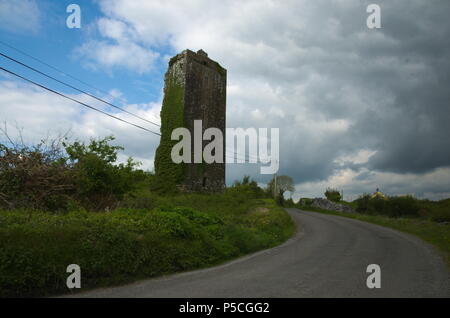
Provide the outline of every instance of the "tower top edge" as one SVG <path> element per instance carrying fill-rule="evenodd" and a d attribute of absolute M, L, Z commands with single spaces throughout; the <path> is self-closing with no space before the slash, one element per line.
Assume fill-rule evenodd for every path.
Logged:
<path fill-rule="evenodd" d="M 203 62 L 206 62 L 208 66 L 216 68 L 220 73 L 226 74 L 226 69 L 221 66 L 218 62 L 213 60 L 209 58 L 207 53 L 201 49 L 196 52 L 195 52 L 191 50 L 187 49 L 185 50 L 184 50 L 180 53 L 176 55 L 169 60 L 169 67 L 170 67 L 176 62 L 182 59 L 189 60 L 193 60 L 198 62 L 204 64 Z"/>

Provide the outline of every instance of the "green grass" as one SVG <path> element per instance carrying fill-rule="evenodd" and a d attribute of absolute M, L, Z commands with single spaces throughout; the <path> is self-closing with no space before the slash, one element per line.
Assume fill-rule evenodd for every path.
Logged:
<path fill-rule="evenodd" d="M 111 212 L 90 212 L 79 210 L 63 214 L 34 211 L 31 215 L 29 210 L 0 211 L 0 297 L 14 297 L 55 295 L 68 292 L 65 282 L 67 278 L 66 267 L 70 264 L 78 264 L 81 268 L 82 290 L 96 287 L 115 285 L 151 277 L 215 265 L 242 255 L 278 245 L 291 237 L 296 227 L 288 214 L 271 200 L 259 198 L 248 187 L 228 189 L 224 194 L 187 194 L 168 197 L 158 196 L 144 189 L 126 198 L 121 207 Z"/>
<path fill-rule="evenodd" d="M 354 209 L 358 208 L 357 207 L 357 206 L 356 202 L 351 202 L 340 200 L 342 201 L 337 202 L 340 204 L 348 206 Z"/>
<path fill-rule="evenodd" d="M 348 213 L 324 210 L 312 207 L 306 207 L 302 206 L 301 209 L 304 210 L 317 212 L 341 216 L 355 219 L 376 224 L 412 234 L 433 245 L 440 251 L 447 265 L 450 267 L 450 225 L 448 224 L 438 223 L 427 219 L 408 217 L 410 218 L 403 217 L 395 218 L 378 215 L 371 215 L 356 213 Z"/>

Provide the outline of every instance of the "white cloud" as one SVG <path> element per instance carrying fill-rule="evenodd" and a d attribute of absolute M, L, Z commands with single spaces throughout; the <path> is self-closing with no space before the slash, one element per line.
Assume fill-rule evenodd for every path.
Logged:
<path fill-rule="evenodd" d="M 91 39 L 87 41 L 79 48 L 75 50 L 77 56 L 83 58 L 83 64 L 97 71 L 102 66 L 108 72 L 118 67 L 125 68 L 140 74 L 150 71 L 160 56 L 158 52 L 154 51 L 149 48 L 142 45 L 138 40 L 136 32 L 133 27 L 119 20 L 105 18 L 101 18 L 96 21 L 95 25 L 102 39 L 101 40 Z"/>
<path fill-rule="evenodd" d="M 355 153 L 351 154 L 344 155 L 337 158 L 335 160 L 336 163 L 343 165 L 347 163 L 358 164 L 363 164 L 368 162 L 371 156 L 372 156 L 377 152 L 366 149 L 361 149 Z"/>
<path fill-rule="evenodd" d="M 97 22 L 97 26 L 99 31 L 102 36 L 118 41 L 129 41 L 133 38 L 135 38 L 135 33 L 131 27 L 127 25 L 122 21 L 104 18 L 100 18 Z"/>
<path fill-rule="evenodd" d="M 35 0 L 0 0 L 0 28 L 8 31 L 17 32 L 37 32 L 40 27 L 40 20 L 41 14 L 38 6 Z"/>
<path fill-rule="evenodd" d="M 82 62 L 87 66 L 96 70 L 100 67 L 106 67 L 108 71 L 116 67 L 123 67 L 141 74 L 150 71 L 159 55 L 158 53 L 146 49 L 132 42 L 125 41 L 114 43 L 110 43 L 106 41 L 97 41 L 93 40 L 83 44 L 80 48 L 77 49 L 77 53 L 88 59 Z"/>
<path fill-rule="evenodd" d="M 86 141 L 90 138 L 98 138 L 113 134 L 116 138 L 116 143 L 125 147 L 125 151 L 119 157 L 125 161 L 127 157 L 132 156 L 143 163 L 142 169 L 153 169 L 153 161 L 154 151 L 159 142 L 159 137 L 94 111 L 86 109 L 82 106 L 74 102 L 26 84 L 19 84 L 13 81 L 3 80 L 0 84 L 0 116 L 2 125 L 6 122 L 12 137 L 17 138 L 19 133 L 15 128 L 16 124 L 23 129 L 23 136 L 26 143 L 37 143 L 44 137 L 48 135 L 53 136 L 70 131 L 71 136 Z M 125 109 L 141 117 L 150 119 L 160 112 L 160 103 L 151 103 L 147 104 L 138 104 L 124 105 Z M 152 130 L 158 132 L 158 127 L 151 127 L 145 122 L 137 119 L 131 115 L 124 113 L 115 113 L 111 109 L 109 112 L 122 119 L 147 127 Z M 83 101 L 100 108 L 106 110 L 106 106 L 99 103 L 84 95 L 70 95 L 74 98 Z M 1 141 L 4 136 L 0 136 Z"/>

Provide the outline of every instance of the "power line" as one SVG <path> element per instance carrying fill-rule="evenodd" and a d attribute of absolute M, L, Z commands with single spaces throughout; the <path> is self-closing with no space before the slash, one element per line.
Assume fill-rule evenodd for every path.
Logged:
<path fill-rule="evenodd" d="M 250 159 L 248 157 L 242 156 L 239 154 L 235 152 L 231 152 L 230 150 L 226 150 L 229 152 L 227 153 L 230 159 L 237 160 L 243 160 L 245 164 L 247 161 L 250 162 Z"/>
<path fill-rule="evenodd" d="M 160 125 L 132 113 L 120 107 L 106 101 L 98 97 L 80 89 L 72 85 L 68 84 L 49 75 L 20 61 L 0 52 L 0 55 L 39 74 L 40 74 L 57 82 L 73 89 L 79 92 L 113 107 L 156 126 L 160 127 Z M 114 98 L 111 94 L 92 85 L 53 66 L 21 50 L 0 40 L 0 43 L 7 47 L 16 51 L 56 71 L 81 83 Z M 21 78 L 42 88 L 50 91 L 88 107 L 114 118 L 130 124 L 145 130 L 156 134 L 160 136 L 161 135 L 138 125 L 136 125 L 97 109 L 93 107 L 78 101 L 65 95 L 52 90 L 44 86 L 34 82 L 8 70 L 1 68 L 3 70 L 11 74 Z M 250 161 L 250 159 L 254 159 L 258 161 L 258 158 L 245 154 L 238 159 L 244 157 L 244 161 Z M 237 157 L 227 157 L 234 160 L 238 158 L 239 154 L 233 151 L 233 155 Z"/>
<path fill-rule="evenodd" d="M 80 89 L 74 86 L 57 79 L 56 78 L 45 73 L 24 63 L 7 55 L 0 52 L 0 56 L 2 56 L 10 60 L 31 70 L 37 73 L 53 80 L 77 91 L 88 96 L 115 108 L 127 113 L 137 118 L 152 124 L 159 127 L 161 126 L 151 121 L 136 115 L 122 108 L 104 100 L 98 97 Z"/>
<path fill-rule="evenodd" d="M 80 79 L 61 70 L 49 64 L 44 61 L 37 58 L 17 48 L 0 40 L 0 44 L 1 44 L 9 48 L 18 52 L 23 55 L 28 57 L 56 71 L 65 76 L 72 78 L 72 79 L 77 81 L 80 83 L 93 89 L 101 92 L 105 94 L 114 98 L 111 94 L 88 83 Z M 124 101 L 123 98 L 119 97 L 120 98 Z"/>
<path fill-rule="evenodd" d="M 76 102 L 84 106 L 88 107 L 92 109 L 100 112 L 111 117 L 122 121 L 130 124 L 134 126 L 145 130 L 158 135 L 161 136 L 160 134 L 156 133 L 138 125 L 129 122 L 119 118 L 97 109 L 89 105 L 83 103 L 77 100 L 55 91 L 42 85 L 32 81 L 26 78 L 4 68 L 0 67 L 0 69 L 18 77 L 35 85 Z M 107 102 L 68 84 L 61 81 L 19 61 L 0 52 L 0 55 L 10 60 L 23 66 L 36 72 L 53 80 L 76 90 L 80 92 L 119 109 L 136 117 L 145 120 L 144 119 L 118 107 Z M 250 161 L 250 159 L 254 159 L 258 161 L 258 159 L 248 154 L 241 155 L 236 152 L 229 149 L 228 147 L 227 151 L 233 156 L 226 156 L 230 159 L 236 160 L 238 159 L 246 161 L 244 162 Z"/>
<path fill-rule="evenodd" d="M 100 110 L 92 106 L 86 104 L 68 96 L 58 92 L 45 86 L 35 82 L 18 74 L 4 68 L 0 66 L 0 69 L 8 73 L 24 80 L 44 89 L 63 97 L 75 102 L 113 118 L 129 124 L 139 128 L 157 135 L 161 136 L 161 134 L 157 133 L 135 124 L 129 122 Z M 233 157 L 226 155 L 227 158 L 235 160 L 235 159 L 243 159 L 237 152 L 233 151 L 228 148 L 227 151 L 233 153 Z M 255 158 L 245 154 L 244 155 L 244 161 L 250 161 L 249 158 Z M 5 57 L 14 61 L 15 60 L 7 56 L 0 52 L 0 56 L 1 55 Z M 34 70 L 33 68 L 25 65 L 24 66 Z M 48 77 L 53 78 L 45 74 L 41 74 Z M 22 63 L 18 61 L 16 62 L 22 65 Z M 40 71 L 36 70 L 36 72 L 41 73 Z M 59 80 L 53 79 L 59 82 Z M 236 158 L 234 156 L 236 154 Z M 70 86 L 69 84 L 66 85 Z"/>
<path fill-rule="evenodd" d="M 112 94 L 90 84 L 66 72 L 65 72 L 58 68 L 53 66 L 46 62 L 40 59 L 35 57 L 30 54 L 23 51 L 15 47 L 0 40 L 0 44 L 1 44 L 23 55 L 28 57 L 49 68 L 50 68 L 59 73 L 81 83 L 86 86 L 98 91 L 113 98 L 117 98 L 117 96 L 113 96 Z M 124 103 L 125 101 L 122 97 L 118 96 Z M 148 120 L 138 117 L 139 118 L 146 121 Z M 158 124 L 155 125 L 159 126 Z"/>
<path fill-rule="evenodd" d="M 161 134 L 155 132 L 143 127 L 130 122 L 115 116 L 84 103 L 77 100 L 73 98 L 58 92 L 45 86 L 35 82 L 25 77 L 11 71 L 2 67 L 0 67 L 0 69 L 10 74 L 15 76 L 44 89 L 65 98 L 75 102 L 81 105 L 101 113 L 110 117 L 131 125 L 141 129 L 159 136 L 161 136 Z"/>
<path fill-rule="evenodd" d="M 240 154 L 233 150 L 232 148 L 228 147 L 226 150 L 234 155 L 236 155 L 236 159 L 239 155 L 241 158 L 239 159 L 246 158 L 243 160 L 248 161 L 250 161 L 250 159 L 253 159 L 257 161 L 258 162 L 259 160 L 257 155 L 256 157 L 249 154 L 244 153 L 243 155 Z"/>

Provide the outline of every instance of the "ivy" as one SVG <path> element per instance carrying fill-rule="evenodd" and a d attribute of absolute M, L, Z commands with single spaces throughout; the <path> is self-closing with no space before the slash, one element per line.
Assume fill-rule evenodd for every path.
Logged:
<path fill-rule="evenodd" d="M 184 85 L 177 79 L 175 74 L 171 71 L 166 78 L 164 99 L 161 112 L 161 137 L 160 144 L 156 152 L 155 159 L 155 170 L 158 186 L 160 188 L 164 189 L 171 188 L 184 180 L 185 168 L 185 164 L 175 164 L 171 158 L 171 148 L 179 141 L 171 140 L 171 133 L 176 128 L 185 127 L 184 116 Z"/>

